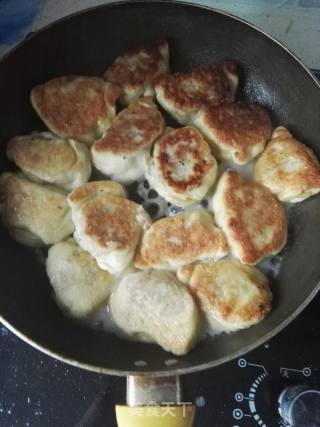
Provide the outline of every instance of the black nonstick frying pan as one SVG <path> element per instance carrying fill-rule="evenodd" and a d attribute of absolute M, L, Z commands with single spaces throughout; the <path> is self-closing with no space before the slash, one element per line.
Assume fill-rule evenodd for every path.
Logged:
<path fill-rule="evenodd" d="M 9 169 L 5 154 L 5 143 L 15 135 L 41 129 L 43 126 L 30 106 L 29 94 L 32 87 L 57 76 L 70 74 L 101 75 L 117 55 L 131 48 L 142 46 L 166 37 L 170 44 L 170 62 L 172 71 L 187 70 L 200 65 L 231 59 L 236 60 L 241 66 L 239 98 L 258 102 L 267 107 L 272 114 L 274 123 L 288 127 L 296 137 L 300 138 L 320 156 L 320 87 L 312 75 L 293 54 L 272 38 L 248 24 L 232 16 L 200 6 L 169 1 L 115 3 L 81 12 L 51 25 L 28 39 L 0 62 L 0 170 Z M 271 338 L 299 314 L 318 291 L 320 278 L 320 195 L 291 208 L 289 222 L 289 236 L 280 271 L 272 285 L 274 296 L 273 310 L 266 320 L 256 326 L 230 335 L 226 334 L 203 340 L 187 356 L 177 358 L 177 363 L 169 366 L 165 362 L 172 357 L 155 345 L 125 341 L 101 331 L 95 331 L 69 320 L 61 314 L 51 295 L 51 289 L 43 266 L 33 251 L 15 242 L 4 229 L 0 227 L 0 312 L 3 323 L 22 338 L 39 349 L 63 361 L 98 372 L 121 375 L 137 374 L 153 376 L 165 376 L 191 372 L 215 366 L 243 354 Z M 137 365 L 136 361 L 145 361 Z"/>

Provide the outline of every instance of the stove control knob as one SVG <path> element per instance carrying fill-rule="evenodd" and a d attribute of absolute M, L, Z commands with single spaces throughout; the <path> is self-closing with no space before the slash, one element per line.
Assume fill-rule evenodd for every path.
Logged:
<path fill-rule="evenodd" d="M 285 426 L 296 427 L 320 427 L 320 389 L 309 387 L 305 385 L 295 385 L 287 388 L 279 395 L 278 404 L 279 413 Z"/>

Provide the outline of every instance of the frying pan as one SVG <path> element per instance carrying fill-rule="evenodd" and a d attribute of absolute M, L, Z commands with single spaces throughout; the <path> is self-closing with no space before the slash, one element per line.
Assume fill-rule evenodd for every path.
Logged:
<path fill-rule="evenodd" d="M 273 122 L 288 127 L 297 138 L 301 138 L 320 158 L 320 87 L 314 77 L 291 52 L 274 39 L 247 23 L 230 15 L 207 8 L 182 2 L 162 1 L 143 2 L 132 1 L 111 4 L 87 10 L 56 22 L 28 39 L 3 59 L 0 64 L 0 144 L 0 171 L 10 168 L 5 155 L 5 143 L 15 135 L 43 129 L 43 125 L 30 107 L 29 94 L 32 87 L 57 76 L 70 74 L 101 75 L 116 56 L 124 51 L 164 38 L 169 39 L 171 70 L 186 70 L 205 64 L 231 59 L 236 60 L 241 66 L 239 98 L 260 103 L 272 113 Z M 296 317 L 315 295 L 320 285 L 320 247 L 318 234 L 320 229 L 320 197 L 314 197 L 290 209 L 288 243 L 284 251 L 281 269 L 272 284 L 274 299 L 273 310 L 266 320 L 255 326 L 230 335 L 226 334 L 204 339 L 187 355 L 176 359 L 175 364 L 166 363 L 173 357 L 155 345 L 125 341 L 111 334 L 92 330 L 63 316 L 54 302 L 43 264 L 32 251 L 15 242 L 4 228 L 0 227 L 0 264 L 1 268 L 0 303 L 1 320 L 9 329 L 38 349 L 56 358 L 77 366 L 101 373 L 117 375 L 145 375 L 149 377 L 172 376 L 216 366 L 239 356 L 268 340 Z"/>

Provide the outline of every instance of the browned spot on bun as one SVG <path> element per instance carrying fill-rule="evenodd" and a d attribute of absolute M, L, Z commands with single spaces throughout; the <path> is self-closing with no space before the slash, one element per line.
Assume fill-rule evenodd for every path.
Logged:
<path fill-rule="evenodd" d="M 240 176 L 235 172 L 231 171 L 226 171 L 223 175 L 218 184 L 217 190 L 214 197 L 214 210 L 217 223 L 223 230 L 226 234 L 232 253 L 244 263 L 249 264 L 255 264 L 264 257 L 270 254 L 274 254 L 280 251 L 286 243 L 287 231 L 286 219 L 283 208 L 270 191 L 260 184 L 256 182 L 242 180 Z"/>
<path fill-rule="evenodd" d="M 78 188 L 69 195 L 68 200 L 72 213 L 72 219 L 75 225 L 75 229 L 74 238 L 82 248 L 94 256 L 100 268 L 115 274 L 120 274 L 131 264 L 134 253 L 143 229 L 147 228 L 150 224 L 150 219 L 143 207 L 136 203 L 125 198 L 125 194 L 121 185 L 115 182 L 109 181 L 91 182 Z"/>
<path fill-rule="evenodd" d="M 74 164 L 76 160 L 76 156 L 75 152 L 71 146 L 67 141 L 60 140 L 59 143 L 52 143 L 46 138 L 39 136 L 35 136 L 25 135 L 27 136 L 14 137 L 7 145 L 7 155 L 9 159 L 17 164 L 17 166 L 28 169 L 41 170 L 50 174 L 60 174 L 69 170 Z"/>
<path fill-rule="evenodd" d="M 173 217 L 164 218 L 154 223 L 146 232 L 142 240 L 141 248 L 136 253 L 134 261 L 136 267 L 141 268 L 149 267 L 158 268 L 175 268 L 202 259 L 214 259 L 224 257 L 228 252 L 228 248 L 224 234 L 214 225 L 213 218 L 208 212 L 200 209 L 176 215 Z"/>
<path fill-rule="evenodd" d="M 66 76 L 56 78 L 35 87 L 31 93 L 31 101 L 33 106 L 46 125 L 56 134 L 62 137 L 78 139 L 87 142 L 91 141 L 101 134 L 101 128 L 105 128 L 114 116 L 115 112 L 115 104 L 116 100 L 119 95 L 119 89 L 97 77 Z"/>
<path fill-rule="evenodd" d="M 272 126 L 268 113 L 263 107 L 257 104 L 246 104 L 238 102 L 233 104 L 209 105 L 203 107 L 196 121 L 196 124 L 209 140 L 215 144 L 220 152 L 222 157 L 227 158 L 231 158 L 237 163 L 243 164 L 250 160 L 262 151 L 267 140 L 271 136 Z"/>
<path fill-rule="evenodd" d="M 147 47 L 134 49 L 117 57 L 111 66 L 106 71 L 104 75 L 106 79 L 121 86 L 124 85 L 132 85 L 144 83 L 146 81 L 154 81 L 161 71 L 158 62 L 162 60 L 161 50 L 168 47 L 167 41 L 163 40 Z"/>
<path fill-rule="evenodd" d="M 113 181 L 91 181 L 79 187 L 70 193 L 68 197 L 70 204 L 80 204 L 85 201 L 89 199 L 107 194 L 112 194 L 121 197 L 126 197 L 126 193 L 122 186 L 118 183 Z"/>
<path fill-rule="evenodd" d="M 273 132 L 272 137 L 263 153 L 259 158 L 256 164 L 255 175 L 256 179 L 269 189 L 272 193 L 276 195 L 280 201 L 289 202 L 299 202 L 307 198 L 320 192 L 320 168 L 319 163 L 314 154 L 307 146 L 295 139 L 285 127 L 277 127 Z"/>
<path fill-rule="evenodd" d="M 223 64 L 205 66 L 189 73 L 178 73 L 166 75 L 158 79 L 157 86 L 162 88 L 166 97 L 172 98 L 180 108 L 200 108 L 205 100 L 213 103 L 219 103 L 223 101 L 232 101 L 231 91 L 230 86 L 225 74 Z"/>
<path fill-rule="evenodd" d="M 237 261 L 233 260 L 220 260 L 215 262 L 208 262 L 197 264 L 185 274 L 182 270 L 178 272 L 178 277 L 181 276 L 185 278 L 185 282 L 190 285 L 191 290 L 198 300 L 202 309 L 210 324 L 215 328 L 218 322 L 224 330 L 234 330 L 246 328 L 260 321 L 270 312 L 272 299 L 272 295 L 270 291 L 266 277 L 258 270 L 252 266 L 244 265 Z"/>
<path fill-rule="evenodd" d="M 135 49 L 118 56 L 104 74 L 105 79 L 121 87 L 122 91 L 121 101 L 127 106 L 130 102 L 143 94 L 150 95 L 155 79 L 164 73 L 168 72 L 168 61 L 169 59 L 168 44 L 166 40 L 162 40 L 152 45 L 145 47 Z M 150 92 L 145 94 L 145 91 Z"/>
<path fill-rule="evenodd" d="M 106 247 L 110 246 L 114 249 L 121 249 L 126 248 L 136 241 L 140 231 L 140 226 L 136 219 L 138 205 L 131 201 L 111 194 L 107 194 L 103 196 L 95 198 L 87 202 L 85 206 L 80 210 L 85 219 L 84 226 L 84 233 L 92 238 L 96 243 L 102 247 Z"/>
<path fill-rule="evenodd" d="M 202 106 L 208 103 L 215 105 L 224 102 L 233 102 L 238 81 L 237 72 L 237 65 L 232 62 L 204 66 L 189 72 L 183 73 L 177 73 L 164 75 L 159 78 L 155 87 L 157 98 L 161 105 L 177 119 L 181 124 L 190 124 L 192 120 L 188 114 L 197 112 Z"/>
<path fill-rule="evenodd" d="M 161 133 L 164 127 L 164 121 L 158 109 L 150 97 L 141 98 L 134 102 L 128 107 L 120 112 L 115 119 L 102 138 L 95 142 L 93 150 L 98 153 L 104 152 L 118 154 L 130 154 L 149 146 Z"/>
<path fill-rule="evenodd" d="M 215 160 L 210 154 L 210 149 L 208 145 L 203 139 L 201 135 L 194 128 L 188 127 L 177 129 L 165 135 L 157 141 L 155 151 L 155 161 L 157 166 L 167 185 L 177 192 L 184 192 L 190 187 L 194 187 L 198 186 L 202 183 L 204 175 L 216 164 Z M 186 167 L 186 172 L 185 176 L 180 176 L 176 171 L 175 164 L 180 163 Z"/>

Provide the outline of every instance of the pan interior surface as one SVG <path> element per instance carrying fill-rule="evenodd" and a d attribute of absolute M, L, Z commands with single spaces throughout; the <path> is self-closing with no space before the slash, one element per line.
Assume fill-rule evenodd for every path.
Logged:
<path fill-rule="evenodd" d="M 0 122 L 0 170 L 5 171 L 9 166 L 5 154 L 5 144 L 13 136 L 44 128 L 30 106 L 29 95 L 31 88 L 54 77 L 68 74 L 101 75 L 117 55 L 131 48 L 142 46 L 156 40 L 168 38 L 170 46 L 171 71 L 183 71 L 202 65 L 230 59 L 236 60 L 241 66 L 239 98 L 259 102 L 271 111 L 274 124 L 286 126 L 297 138 L 301 138 L 320 158 L 320 89 L 313 78 L 295 58 L 275 41 L 243 22 L 224 14 L 189 4 L 168 2 L 130 2 L 121 4 L 113 4 L 89 10 L 58 22 L 32 37 L 6 57 L 0 65 Z M 203 340 L 187 356 L 175 358 L 154 345 L 125 341 L 101 331 L 95 331 L 65 318 L 55 304 L 42 260 L 36 258 L 34 251 L 16 243 L 1 226 L 0 231 L 0 264 L 1 268 L 0 313 L 5 323 L 34 345 L 57 357 L 92 370 L 120 375 L 134 372 L 160 374 L 189 372 L 221 363 L 245 352 L 269 338 L 291 320 L 315 294 L 320 278 L 320 247 L 317 232 L 320 228 L 320 197 L 314 197 L 290 209 L 288 243 L 285 249 L 280 272 L 272 284 L 274 304 L 271 314 L 259 325 L 230 335 L 225 334 Z"/>

